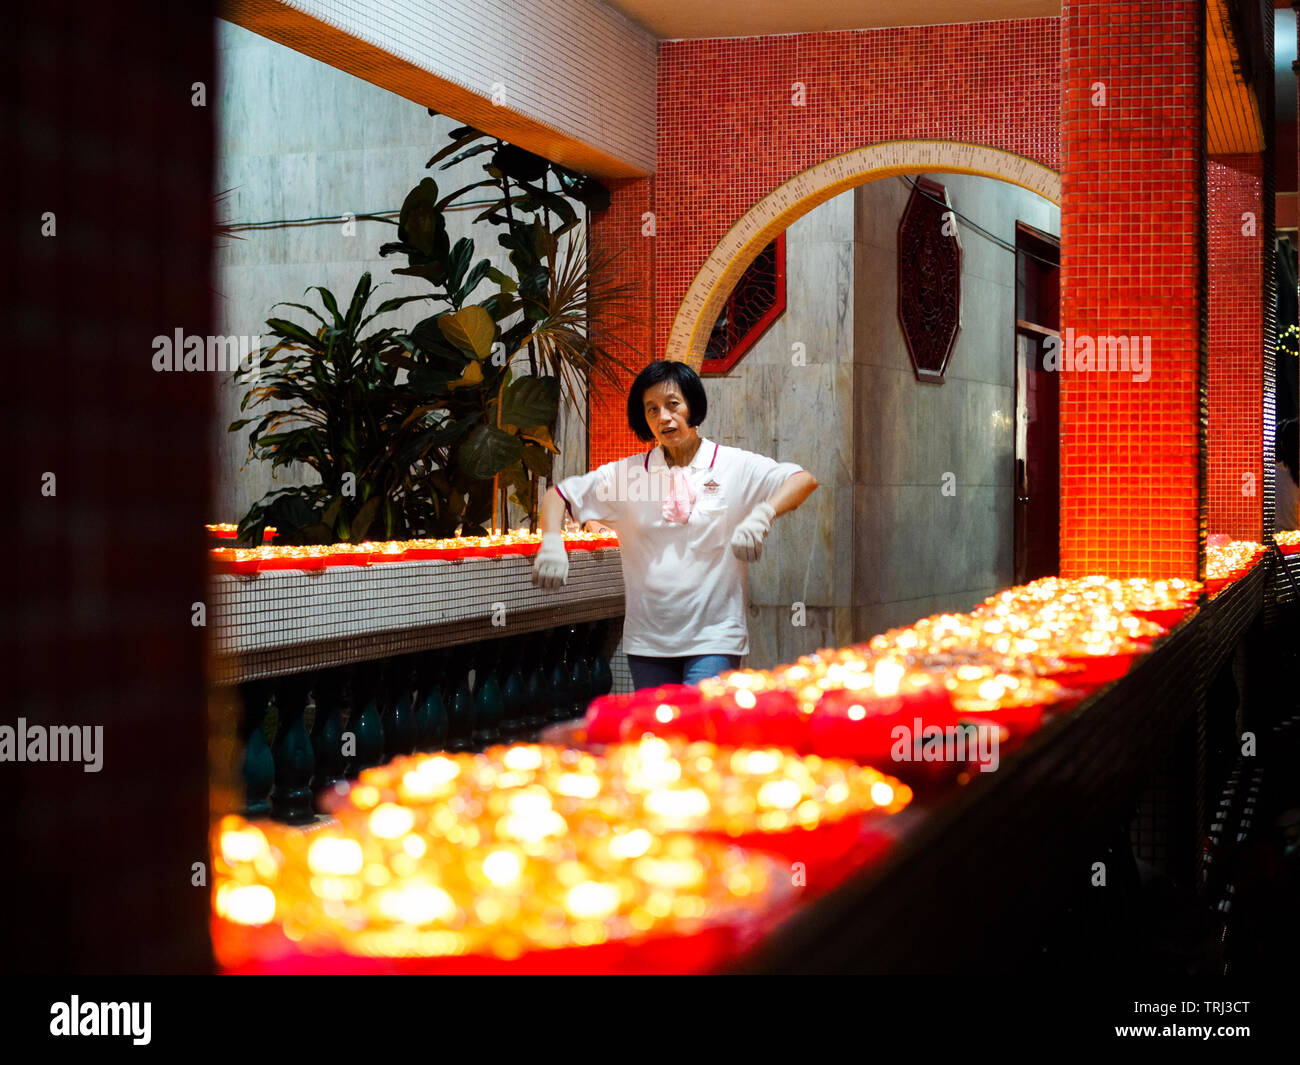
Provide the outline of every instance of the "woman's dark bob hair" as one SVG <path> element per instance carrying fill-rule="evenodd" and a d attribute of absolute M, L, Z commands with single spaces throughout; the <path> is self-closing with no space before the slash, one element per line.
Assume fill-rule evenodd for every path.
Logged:
<path fill-rule="evenodd" d="M 696 372 L 686 363 L 669 360 L 660 360 L 651 363 L 642 370 L 635 379 L 630 389 L 627 406 L 628 424 L 635 435 L 644 442 L 653 442 L 655 437 L 648 425 L 644 410 L 644 393 L 652 387 L 666 381 L 675 382 L 687 405 L 689 412 L 688 424 L 693 427 L 700 425 L 706 417 L 708 404 L 702 381 Z"/>

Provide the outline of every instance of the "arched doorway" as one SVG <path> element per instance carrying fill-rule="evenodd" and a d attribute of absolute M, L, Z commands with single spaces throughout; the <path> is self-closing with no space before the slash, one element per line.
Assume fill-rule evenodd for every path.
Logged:
<path fill-rule="evenodd" d="M 940 140 L 894 140 L 863 147 L 828 159 L 795 175 L 761 199 L 740 218 L 710 252 L 681 301 L 670 332 L 665 357 L 684 361 L 697 368 L 701 365 L 712 326 L 737 281 L 761 250 L 779 233 L 804 214 L 843 191 L 875 179 L 920 172 L 949 172 L 996 178 L 1018 185 L 1060 204 L 1060 177 L 1056 172 L 1028 158 L 1007 151 L 964 142 Z"/>

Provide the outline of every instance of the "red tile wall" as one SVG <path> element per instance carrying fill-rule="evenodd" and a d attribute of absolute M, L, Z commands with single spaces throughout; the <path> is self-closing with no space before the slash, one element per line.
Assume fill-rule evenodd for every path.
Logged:
<path fill-rule="evenodd" d="M 790 177 L 831 157 L 878 142 L 908 138 L 934 138 L 971 142 L 1022 154 L 1056 170 L 1059 165 L 1059 19 L 1032 19 L 755 38 L 670 41 L 661 45 L 659 67 L 659 142 L 657 178 L 656 349 L 664 350 L 672 321 L 686 290 L 715 244 L 748 209 Z M 805 85 L 806 105 L 791 105 L 794 83 Z"/>
<path fill-rule="evenodd" d="M 1207 163 L 1207 232 L 1209 263 L 1209 409 L 1207 486 L 1210 533 L 1229 533 L 1236 539 L 1260 540 L 1262 534 L 1263 464 L 1261 397 L 1264 383 L 1262 367 L 1264 218 L 1262 198 L 1262 157 L 1258 154 L 1211 157 Z M 1242 215 L 1252 215 L 1254 234 L 1243 233 L 1249 226 Z M 1243 474 L 1250 474 L 1253 480 L 1243 485 Z"/>
<path fill-rule="evenodd" d="M 632 286 L 631 292 L 605 315 L 592 315 L 592 337 L 634 371 L 655 358 L 651 341 L 654 303 L 653 278 L 656 237 L 649 235 L 654 201 L 654 178 L 609 183 L 612 201 L 608 210 L 591 216 L 589 250 L 593 264 L 608 258 L 618 283 Z M 590 389 L 589 465 L 590 469 L 646 448 L 627 427 L 626 399 L 632 376 L 620 372 L 621 386 L 615 389 L 597 379 Z"/>
<path fill-rule="evenodd" d="M 1143 384 L 1124 373 L 1064 372 L 1061 393 L 1061 570 L 1068 577 L 1101 571 L 1116 576 L 1196 576 L 1198 568 L 1199 497 L 1198 390 L 1205 341 L 1201 292 L 1204 159 L 1203 148 L 1203 7 L 1188 0 L 1131 0 L 1125 4 L 1064 1 L 1062 8 L 1062 324 L 1084 335 L 1138 334 L 1152 337 L 1152 374 Z M 1106 106 L 1093 106 L 1093 85 L 1105 83 Z"/>
<path fill-rule="evenodd" d="M 640 210 L 654 209 L 656 232 L 653 242 L 653 331 L 645 361 L 662 356 L 676 309 L 707 255 L 730 227 L 765 195 L 800 171 L 847 151 L 890 139 L 940 138 L 971 142 L 1015 152 L 1055 169 L 1059 168 L 1060 19 L 1036 19 L 750 38 L 667 41 L 660 46 L 658 98 L 658 160 L 653 192 L 629 186 L 604 216 L 593 217 L 593 238 L 640 232 Z M 592 466 L 629 453 L 628 431 L 597 419 L 589 456 Z M 791 106 L 794 82 L 805 85 L 806 106 Z"/>

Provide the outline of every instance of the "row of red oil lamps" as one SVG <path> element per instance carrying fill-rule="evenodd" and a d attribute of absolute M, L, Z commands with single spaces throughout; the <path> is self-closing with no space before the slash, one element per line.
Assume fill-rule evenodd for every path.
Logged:
<path fill-rule="evenodd" d="M 735 670 L 695 686 L 670 686 L 596 699 L 581 722 L 550 743 L 494 747 L 481 754 L 412 755 L 364 773 L 332 804 L 331 819 L 307 830 L 227 816 L 214 829 L 213 943 L 227 972 L 700 972 L 716 970 L 745 952 L 805 901 L 887 853 L 917 792 L 932 798 L 999 769 L 1002 756 L 1128 669 L 1154 642 L 1197 609 L 1198 581 L 1097 578 L 1046 578 L 993 595 L 968 613 L 935 615 L 852 647 L 822 650 L 771 670 Z M 1214 579 L 1238 577 L 1260 553 L 1250 548 L 1214 546 Z"/>
<path fill-rule="evenodd" d="M 1274 538 L 1278 545 L 1281 554 L 1286 555 L 1300 554 L 1300 531 L 1288 530 L 1276 532 Z"/>
<path fill-rule="evenodd" d="M 317 571 L 340 566 L 364 566 L 393 562 L 440 560 L 444 561 L 535 554 L 540 546 L 541 534 L 521 530 L 481 536 L 296 546 L 292 545 L 266 545 L 256 548 L 212 548 L 209 553 L 213 572 L 246 576 L 277 570 Z M 606 532 L 565 531 L 564 539 L 566 550 L 598 550 L 618 546 L 617 535 Z"/>

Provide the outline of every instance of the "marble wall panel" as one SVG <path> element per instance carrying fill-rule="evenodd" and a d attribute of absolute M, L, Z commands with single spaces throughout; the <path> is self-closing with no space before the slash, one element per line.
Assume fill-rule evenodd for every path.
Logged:
<path fill-rule="evenodd" d="M 853 548 L 852 603 L 855 640 L 940 610 L 963 609 L 1012 580 L 1012 476 L 1014 405 L 1014 256 L 1008 249 L 963 225 L 963 311 L 961 328 L 943 385 L 916 381 L 897 317 L 897 224 L 910 190 L 899 181 L 887 178 L 855 189 L 855 325 Z M 1017 217 L 1052 233 L 1060 229 L 1057 207 L 1007 183 L 964 175 L 934 174 L 948 188 L 953 209 L 1012 246 Z M 952 474 L 951 495 L 942 491 L 946 474 Z"/>

